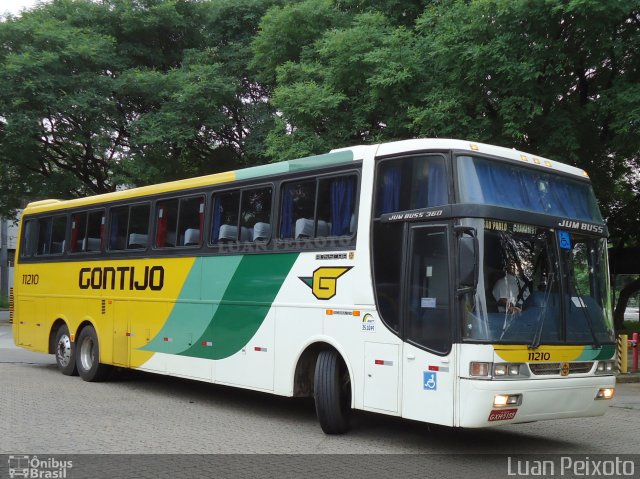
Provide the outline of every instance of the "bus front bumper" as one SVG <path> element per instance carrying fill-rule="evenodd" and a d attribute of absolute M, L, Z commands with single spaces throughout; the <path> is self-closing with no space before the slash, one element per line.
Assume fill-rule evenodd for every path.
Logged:
<path fill-rule="evenodd" d="M 615 376 L 590 376 L 589 377 L 522 380 L 482 380 L 461 378 L 459 392 L 460 405 L 458 426 L 471 428 L 554 419 L 600 416 L 604 414 L 612 400 L 606 399 L 596 399 L 599 390 L 603 388 L 615 388 Z M 520 395 L 519 404 L 500 407 L 493 406 L 496 395 Z"/>

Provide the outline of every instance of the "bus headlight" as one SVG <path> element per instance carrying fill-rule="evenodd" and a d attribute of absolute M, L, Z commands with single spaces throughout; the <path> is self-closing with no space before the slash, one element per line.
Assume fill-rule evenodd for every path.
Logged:
<path fill-rule="evenodd" d="M 471 377 L 492 379 L 515 379 L 524 378 L 529 376 L 527 368 L 521 363 L 500 363 L 478 362 L 470 362 L 470 371 L 469 373 Z"/>
<path fill-rule="evenodd" d="M 527 376 L 525 368 L 521 367 L 523 365 L 519 363 L 495 363 L 493 367 L 493 376 L 496 378 L 508 378 L 525 377 Z"/>
<path fill-rule="evenodd" d="M 595 400 L 603 400 L 612 399 L 614 395 L 614 388 L 600 388 L 595 398 Z"/>
<path fill-rule="evenodd" d="M 613 374 L 615 367 L 616 362 L 612 360 L 607 360 L 609 361 L 599 361 L 596 368 L 596 374 Z"/>

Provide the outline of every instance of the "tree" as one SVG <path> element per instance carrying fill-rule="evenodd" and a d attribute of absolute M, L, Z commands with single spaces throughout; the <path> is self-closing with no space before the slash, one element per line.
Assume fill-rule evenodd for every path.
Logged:
<path fill-rule="evenodd" d="M 263 140 L 273 124 L 273 115 L 264 89 L 249 76 L 250 43 L 264 10 L 272 4 L 255 0 L 208 2 L 187 2 L 179 0 L 104 0 L 98 3 L 87 0 L 54 0 L 16 18 L 10 17 L 0 23 L 0 159 L 0 207 L 5 214 L 17 207 L 20 199 L 65 198 L 112 191 L 117 185 L 142 184 L 214 172 L 258 162 L 264 153 Z"/>
<path fill-rule="evenodd" d="M 324 7 L 329 17 L 331 9 L 342 21 L 322 29 L 317 37 L 306 40 L 295 35 L 296 54 L 275 56 L 268 68 L 277 71 L 272 102 L 281 114 L 275 128 L 267 139 L 270 153 L 287 157 L 321 152 L 336 146 L 412 137 L 453 137 L 510 146 L 577 166 L 588 171 L 609 227 L 612 243 L 618 247 L 638 244 L 640 228 L 640 55 L 640 1 L 602 2 L 595 0 L 551 0 L 544 2 L 513 2 L 498 0 L 451 0 L 427 2 L 419 13 L 420 2 L 412 2 L 405 17 L 387 8 L 389 2 L 372 0 L 367 2 L 337 2 Z M 270 12 L 264 18 L 256 40 L 262 47 L 255 52 L 259 61 L 268 49 L 264 45 L 290 41 L 286 30 L 278 32 Z M 302 8 L 303 3 L 278 9 L 278 24 L 286 24 L 286 14 Z"/>

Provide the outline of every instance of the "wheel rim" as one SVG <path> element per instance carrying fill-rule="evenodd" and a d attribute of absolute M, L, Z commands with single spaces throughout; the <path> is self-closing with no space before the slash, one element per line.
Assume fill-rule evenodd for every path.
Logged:
<path fill-rule="evenodd" d="M 66 367 L 70 364 L 71 360 L 71 342 L 70 338 L 67 334 L 63 334 L 59 339 L 57 344 L 56 353 L 56 358 L 59 364 L 62 368 Z"/>
<path fill-rule="evenodd" d="M 80 358 L 81 364 L 84 370 L 87 371 L 91 369 L 94 363 L 95 353 L 94 343 L 92 338 L 88 337 L 83 340 L 80 350 Z"/>

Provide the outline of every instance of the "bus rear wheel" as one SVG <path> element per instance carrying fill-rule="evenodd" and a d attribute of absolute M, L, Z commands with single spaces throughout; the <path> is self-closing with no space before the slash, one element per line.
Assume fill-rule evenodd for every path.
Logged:
<path fill-rule="evenodd" d="M 55 339 L 55 354 L 56 364 L 58 368 L 64 375 L 73 376 L 78 374 L 75 355 L 75 346 L 70 337 L 69 331 L 67 326 L 64 324 L 58 328 Z"/>
<path fill-rule="evenodd" d="M 314 396 L 317 416 L 322 430 L 327 434 L 343 434 L 349 429 L 349 421 L 351 406 L 351 385 L 349 373 L 345 364 L 335 350 L 326 350 L 319 353 L 316 364 L 314 383 Z"/>
<path fill-rule="evenodd" d="M 111 367 L 107 365 L 99 363 L 99 345 L 97 335 L 93 326 L 89 325 L 82 329 L 77 341 L 76 350 L 76 362 L 78 373 L 83 380 L 90 382 L 99 382 L 105 380 L 109 374 Z"/>

